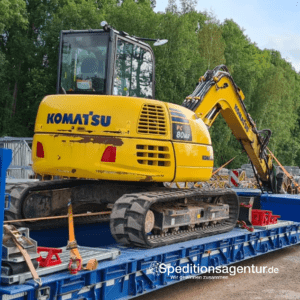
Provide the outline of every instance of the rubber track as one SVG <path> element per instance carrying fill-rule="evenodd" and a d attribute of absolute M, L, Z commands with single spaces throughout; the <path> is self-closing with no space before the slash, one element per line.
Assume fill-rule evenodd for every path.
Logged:
<path fill-rule="evenodd" d="M 44 181 L 25 183 L 7 184 L 5 192 L 11 194 L 11 200 L 10 209 L 7 211 L 5 211 L 5 220 L 10 220 L 23 219 L 24 217 L 22 213 L 23 202 L 26 198 L 30 192 L 34 192 L 72 187 L 93 183 L 93 181 L 89 180 L 53 180 L 51 181 Z M 68 225 L 67 219 L 58 219 L 56 220 L 43 221 L 31 222 L 25 222 L 13 223 L 13 225 L 18 226 L 24 226 L 34 230 L 35 229 L 56 228 Z M 74 218 L 74 224 L 86 224 L 107 221 L 109 221 L 109 216 L 103 215 L 104 216 L 100 216 L 80 217 Z"/>
<path fill-rule="evenodd" d="M 230 231 L 235 227 L 239 212 L 239 204 L 238 197 L 234 191 L 228 190 L 178 189 L 165 189 L 160 191 L 131 194 L 124 195 L 115 202 L 110 218 L 110 226 L 111 232 L 116 241 L 129 246 L 152 248 L 185 241 L 206 236 L 219 234 Z M 184 198 L 196 197 L 197 199 L 201 198 L 214 197 L 217 196 L 223 196 L 224 202 L 229 205 L 229 219 L 219 225 L 205 227 L 192 230 L 182 230 L 175 234 L 170 233 L 157 236 L 150 235 L 145 234 L 144 227 L 144 220 L 147 212 L 152 205 L 157 202 L 169 202 L 178 200 Z"/>

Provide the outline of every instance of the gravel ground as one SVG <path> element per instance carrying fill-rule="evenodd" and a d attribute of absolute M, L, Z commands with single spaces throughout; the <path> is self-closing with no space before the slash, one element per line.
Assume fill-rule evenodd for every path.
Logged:
<path fill-rule="evenodd" d="M 169 299 L 176 300 L 232 300 L 265 299 L 263 300 L 285 299 L 289 300 L 300 299 L 300 246 L 296 245 L 251 259 L 235 264 L 236 267 L 241 266 L 254 266 L 259 268 L 264 266 L 278 268 L 278 273 L 268 274 L 244 274 L 240 273 L 233 276 L 228 275 L 228 279 L 212 279 L 212 276 L 220 276 L 220 274 L 213 274 L 209 275 L 204 279 L 190 279 L 164 288 L 146 295 L 134 298 L 138 300 L 165 300 Z M 222 274 L 222 276 L 227 276 L 227 274 Z"/>

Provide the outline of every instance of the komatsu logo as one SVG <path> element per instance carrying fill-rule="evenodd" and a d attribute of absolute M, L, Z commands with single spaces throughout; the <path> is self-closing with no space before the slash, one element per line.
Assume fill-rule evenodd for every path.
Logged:
<path fill-rule="evenodd" d="M 47 117 L 47 124 L 69 124 L 76 125 L 74 124 L 84 125 L 88 125 L 97 126 L 100 124 L 104 127 L 108 127 L 110 125 L 111 121 L 111 116 L 97 115 L 92 113 L 94 112 L 89 112 L 89 114 L 79 114 L 73 115 L 72 113 L 68 114 L 67 113 L 63 114 L 57 113 L 58 114 L 53 113 L 49 113 Z"/>

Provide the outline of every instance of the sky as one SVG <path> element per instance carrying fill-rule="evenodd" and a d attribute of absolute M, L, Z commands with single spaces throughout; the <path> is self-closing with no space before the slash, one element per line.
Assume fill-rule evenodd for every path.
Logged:
<path fill-rule="evenodd" d="M 298 72 L 300 71 L 300 0 L 217 0 L 209 1 L 199 0 L 195 10 L 202 12 L 211 12 L 221 23 L 226 19 L 233 19 L 239 26 L 245 30 L 244 34 L 250 38 L 251 42 L 255 42 L 260 49 L 274 49 L 280 52 L 282 57 L 291 63 L 295 70 Z M 160 11 L 164 12 L 169 0 L 157 0 L 155 11 Z M 177 0 L 177 5 L 180 9 L 180 1 Z"/>

